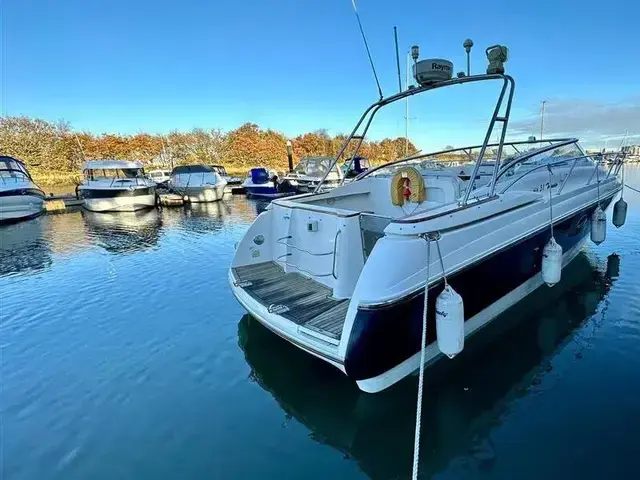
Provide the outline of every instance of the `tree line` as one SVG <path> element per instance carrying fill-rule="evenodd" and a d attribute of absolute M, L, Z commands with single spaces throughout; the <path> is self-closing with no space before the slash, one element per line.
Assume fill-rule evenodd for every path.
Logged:
<path fill-rule="evenodd" d="M 185 164 L 223 164 L 228 170 L 236 172 L 245 171 L 254 166 L 263 166 L 280 170 L 287 169 L 286 137 L 278 131 L 261 128 L 253 123 L 247 123 L 226 133 L 220 129 L 206 129 L 196 128 L 188 132 L 174 131 L 165 135 L 142 133 L 127 135 L 103 133 L 99 135 L 87 132 L 73 131 L 69 123 L 62 121 L 55 122 L 25 117 L 1 117 L 0 122 L 0 154 L 19 158 L 29 166 L 45 172 L 79 172 L 84 159 L 111 158 L 137 160 L 148 166 L 167 166 Z M 292 137 L 294 163 L 306 156 L 336 156 L 347 135 L 330 136 L 325 129 Z M 387 162 L 405 155 L 405 138 L 385 139 L 378 141 L 365 141 L 358 152 L 375 164 Z M 409 141 L 408 149 L 409 155 L 417 151 L 414 145 Z M 349 150 L 353 151 L 356 141 L 349 145 Z"/>

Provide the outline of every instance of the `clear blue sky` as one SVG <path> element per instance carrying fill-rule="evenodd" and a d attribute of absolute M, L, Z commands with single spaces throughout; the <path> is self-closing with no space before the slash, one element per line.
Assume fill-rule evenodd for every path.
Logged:
<path fill-rule="evenodd" d="M 232 129 L 248 120 L 293 135 L 326 127 L 331 133 L 346 132 L 377 94 L 350 0 L 171 0 L 2 0 L 3 69 L 2 114 L 25 115 L 53 120 L 64 118 L 75 128 L 97 132 L 121 132 L 186 130 L 194 127 Z M 464 67 L 463 39 L 470 37 L 475 41 L 471 68 L 478 73 L 485 68 L 484 47 L 497 42 L 508 45 L 511 57 L 506 66 L 517 82 L 513 126 L 522 135 L 535 130 L 540 100 L 548 99 L 549 133 L 569 133 L 596 141 L 622 133 L 625 128 L 640 135 L 640 53 L 638 31 L 640 8 L 639 0 L 611 0 L 604 2 L 541 0 L 537 2 L 460 0 L 453 2 L 358 0 L 358 6 L 385 94 L 397 91 L 392 26 L 397 25 L 402 56 L 411 44 L 420 44 L 422 57 L 444 57 L 453 60 L 456 72 Z M 420 100 L 411 106 L 411 135 L 422 148 L 477 141 L 494 99 L 494 90 L 466 88 Z M 377 136 L 404 136 L 403 105 L 389 109 L 373 133 Z"/>

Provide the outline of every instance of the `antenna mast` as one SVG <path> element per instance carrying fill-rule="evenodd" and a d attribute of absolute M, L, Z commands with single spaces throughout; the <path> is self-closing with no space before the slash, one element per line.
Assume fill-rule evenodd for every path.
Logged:
<path fill-rule="evenodd" d="M 80 141 L 78 137 L 76 132 L 74 132 L 74 136 L 81 152 L 83 159 L 86 163 L 86 157 L 84 152 Z"/>
<path fill-rule="evenodd" d="M 395 50 L 396 55 L 397 71 L 398 76 L 399 92 L 400 93 L 402 92 L 401 75 L 400 69 L 399 54 L 398 45 L 397 28 L 395 25 L 394 27 Z"/>
<path fill-rule="evenodd" d="M 368 44 L 361 22 L 357 9 L 356 5 L 355 0 L 351 0 L 352 5 L 358 22 L 359 27 L 363 40 L 370 63 L 374 76 L 377 86 L 380 98 L 381 100 L 383 97 L 383 95 L 379 81 L 375 68 L 371 55 Z"/>

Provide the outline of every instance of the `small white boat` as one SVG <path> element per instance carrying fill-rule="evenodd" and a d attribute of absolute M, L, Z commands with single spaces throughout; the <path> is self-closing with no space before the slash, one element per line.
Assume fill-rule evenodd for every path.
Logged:
<path fill-rule="evenodd" d="M 269 171 L 262 167 L 251 169 L 242 185 L 248 198 L 260 198 L 271 199 L 294 195 L 297 189 L 286 179 L 279 181 L 275 172 Z"/>
<path fill-rule="evenodd" d="M 149 172 L 148 177 L 154 182 L 156 186 L 165 186 L 170 179 L 171 171 L 169 170 L 154 170 Z"/>
<path fill-rule="evenodd" d="M 183 196 L 186 201 L 194 203 L 201 202 L 210 202 L 222 200 L 227 183 L 222 176 L 209 166 L 205 165 L 185 165 L 176 167 L 172 170 L 170 179 L 168 183 L 170 190 Z"/>
<path fill-rule="evenodd" d="M 9 223 L 37 217 L 44 211 L 44 204 L 45 194 L 33 181 L 24 163 L 17 159 L 7 156 L 0 156 L 0 223 Z"/>
<path fill-rule="evenodd" d="M 154 207 L 156 203 L 155 183 L 146 177 L 141 163 L 136 161 L 106 159 L 102 160 L 87 161 L 83 166 L 84 181 L 77 188 L 78 196 L 84 200 L 84 208 L 90 211 L 99 212 L 114 212 L 135 211 Z"/>

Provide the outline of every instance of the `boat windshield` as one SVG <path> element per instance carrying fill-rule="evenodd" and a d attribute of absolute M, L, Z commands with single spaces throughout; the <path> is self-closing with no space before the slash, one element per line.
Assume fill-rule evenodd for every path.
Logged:
<path fill-rule="evenodd" d="M 553 148 L 545 146 L 528 150 L 513 158 L 507 158 L 505 161 L 505 168 L 501 169 L 500 176 L 511 176 L 519 170 L 536 168 L 545 165 L 551 165 L 556 166 L 573 164 L 574 162 L 578 165 L 594 165 L 594 159 L 585 153 L 577 142 L 577 140 L 574 140 L 570 143 L 566 143 Z M 522 161 L 512 162 L 519 158 L 523 158 Z"/>
<path fill-rule="evenodd" d="M 212 165 L 211 167 L 213 171 L 221 175 L 222 176 L 227 176 L 227 173 L 225 167 L 221 165 Z"/>
<path fill-rule="evenodd" d="M 329 171 L 335 159 L 334 157 L 304 157 L 294 169 L 294 173 L 301 175 L 311 176 L 315 177 L 323 175 Z M 333 167 L 332 171 L 337 171 L 337 167 Z"/>
<path fill-rule="evenodd" d="M 89 180 L 100 180 L 129 179 L 144 178 L 144 169 L 87 169 L 84 173 Z"/>
<path fill-rule="evenodd" d="M 214 171 L 211 167 L 204 165 L 184 165 L 182 166 L 178 166 L 172 169 L 171 175 L 177 175 L 197 173 L 214 173 Z"/>
<path fill-rule="evenodd" d="M 19 161 L 11 157 L 5 156 L 0 156 L 0 178 L 5 179 L 11 178 L 12 179 L 31 179 L 24 165 Z"/>

